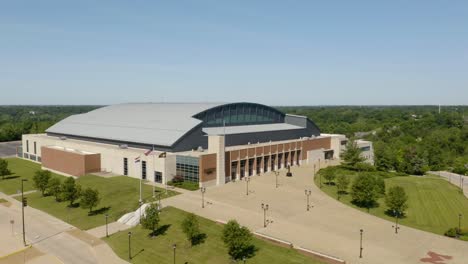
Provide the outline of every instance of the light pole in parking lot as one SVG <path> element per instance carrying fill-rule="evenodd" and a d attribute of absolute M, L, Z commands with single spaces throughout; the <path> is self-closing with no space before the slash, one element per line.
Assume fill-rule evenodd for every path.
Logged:
<path fill-rule="evenodd" d="M 362 258 L 363 246 L 362 247 L 363 235 L 363 229 L 360 229 L 360 253 L 359 258 Z"/>
<path fill-rule="evenodd" d="M 262 210 L 263 208 L 264 214 L 264 227 L 268 226 L 267 225 L 266 216 L 266 212 L 269 208 L 269 205 L 267 204 L 262 203 L 261 206 Z"/>
<path fill-rule="evenodd" d="M 206 192 L 206 188 L 205 187 L 201 187 L 200 189 L 202 196 L 202 208 L 206 207 L 204 205 L 204 193 Z"/>
<path fill-rule="evenodd" d="M 250 177 L 245 177 L 246 185 L 246 194 L 248 197 L 249 193 L 249 187 Z"/>
<path fill-rule="evenodd" d="M 309 198 L 311 194 L 311 190 L 309 189 L 310 190 L 305 190 L 305 194 L 307 197 L 307 211 L 309 211 L 310 207 Z"/>

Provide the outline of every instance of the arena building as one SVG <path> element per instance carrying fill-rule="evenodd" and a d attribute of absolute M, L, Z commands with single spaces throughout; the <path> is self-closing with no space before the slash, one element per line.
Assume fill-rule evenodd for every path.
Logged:
<path fill-rule="evenodd" d="M 22 147 L 18 153 L 21 157 L 41 163 L 44 169 L 78 177 L 89 173 L 104 172 L 134 177 L 165 184 L 175 176 L 181 176 L 186 181 L 199 182 L 200 186 L 219 185 L 245 177 L 313 162 L 326 162 L 326 160 L 339 159 L 340 152 L 347 139 L 341 135 L 321 134 L 320 130 L 308 117 L 285 114 L 271 107 L 259 104 L 242 102 L 225 104 L 203 103 L 137 103 L 106 106 L 86 113 L 71 116 L 50 127 L 45 134 L 35 134 L 23 135 Z"/>

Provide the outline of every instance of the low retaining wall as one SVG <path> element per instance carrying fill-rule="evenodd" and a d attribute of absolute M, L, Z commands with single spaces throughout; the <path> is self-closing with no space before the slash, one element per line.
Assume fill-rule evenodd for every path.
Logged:
<path fill-rule="evenodd" d="M 298 247 L 294 246 L 291 242 L 272 237 L 258 232 L 253 232 L 255 237 L 282 247 L 294 249 L 303 255 L 308 256 L 326 263 L 331 264 L 346 264 L 346 261 L 343 260 L 336 257 L 315 251 L 303 248 L 304 247 Z M 228 222 L 218 219 L 215 222 L 220 225 L 224 225 Z"/>

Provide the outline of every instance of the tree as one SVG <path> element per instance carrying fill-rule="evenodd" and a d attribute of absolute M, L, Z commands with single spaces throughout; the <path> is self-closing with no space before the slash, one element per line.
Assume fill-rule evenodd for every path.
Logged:
<path fill-rule="evenodd" d="M 70 202 L 69 206 L 72 206 L 75 201 L 80 197 L 81 191 L 81 186 L 75 183 L 75 179 L 73 177 L 69 177 L 63 182 L 62 187 L 62 193 L 63 199 Z"/>
<path fill-rule="evenodd" d="M 374 177 L 369 175 L 362 174 L 357 177 L 353 183 L 352 188 L 352 193 L 351 191 L 353 202 L 358 206 L 367 208 L 368 210 L 375 204 L 377 195 L 376 189 L 376 182 Z"/>
<path fill-rule="evenodd" d="M 0 158 L 0 175 L 4 181 L 5 176 L 10 175 L 11 173 L 8 168 L 8 161 Z"/>
<path fill-rule="evenodd" d="M 343 159 L 344 160 L 346 165 L 353 167 L 358 163 L 363 162 L 365 159 L 361 156 L 361 152 L 362 152 L 355 142 L 353 140 L 349 140 L 345 150 L 342 155 Z"/>
<path fill-rule="evenodd" d="M 98 205 L 100 201 L 99 193 L 97 189 L 87 188 L 81 193 L 81 199 L 80 203 L 81 207 L 85 208 L 89 208 L 89 213 L 93 212 L 92 211 L 92 208 Z"/>
<path fill-rule="evenodd" d="M 252 257 L 255 251 L 255 248 L 252 244 L 252 235 L 248 228 L 240 226 L 237 221 L 231 220 L 223 227 L 222 239 L 224 243 L 228 249 L 228 254 L 235 260 Z"/>
<path fill-rule="evenodd" d="M 330 184 L 336 177 L 336 170 L 332 169 L 334 167 L 328 167 L 330 168 L 322 169 L 321 172 L 320 172 L 327 181 L 327 184 L 331 185 Z"/>
<path fill-rule="evenodd" d="M 341 174 L 337 176 L 337 180 L 336 184 L 338 197 L 339 199 L 341 194 L 345 194 L 347 191 L 348 187 L 350 183 L 349 176 L 343 175 Z"/>
<path fill-rule="evenodd" d="M 61 181 L 60 179 L 56 177 L 52 177 L 49 181 L 47 187 L 47 192 L 51 195 L 55 196 L 55 199 L 57 202 L 60 201 L 61 189 Z"/>
<path fill-rule="evenodd" d="M 37 171 L 36 171 L 34 176 L 33 177 L 34 186 L 41 191 L 43 197 L 44 195 L 45 197 L 45 192 L 48 186 L 49 179 L 51 178 L 51 172 L 47 170 L 39 170 Z"/>
<path fill-rule="evenodd" d="M 375 183 L 376 194 L 379 196 L 384 196 L 385 194 L 385 182 L 383 178 L 378 176 L 376 176 L 374 177 Z"/>
<path fill-rule="evenodd" d="M 197 218 L 194 213 L 189 213 L 183 221 L 181 225 L 182 229 L 191 245 L 191 246 L 195 244 L 197 239 L 200 235 L 199 223 Z"/>
<path fill-rule="evenodd" d="M 404 188 L 400 186 L 394 186 L 390 188 L 389 188 L 388 192 L 385 198 L 385 202 L 389 209 L 391 213 L 395 212 L 399 214 L 404 214 L 404 211 L 408 208 L 407 201 L 408 198 L 406 193 L 405 192 Z"/>
<path fill-rule="evenodd" d="M 141 220 L 142 226 L 147 229 L 152 230 L 151 236 L 153 237 L 155 234 L 157 228 L 160 221 L 159 214 L 158 205 L 155 203 L 153 203 L 148 206 L 147 206 L 145 211 L 145 215 Z"/>

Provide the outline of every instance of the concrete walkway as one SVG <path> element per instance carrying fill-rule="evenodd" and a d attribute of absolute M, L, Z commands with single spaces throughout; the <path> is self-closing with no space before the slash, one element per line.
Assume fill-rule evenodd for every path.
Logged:
<path fill-rule="evenodd" d="M 116 233 L 120 231 L 123 231 L 132 228 L 132 226 L 127 225 L 117 222 L 113 222 L 108 224 L 108 234 L 109 236 Z M 103 225 L 86 231 L 87 233 L 92 235 L 95 237 L 101 238 L 106 237 L 106 225 Z"/>
<path fill-rule="evenodd" d="M 460 188 L 463 188 L 463 192 L 466 198 L 467 197 L 468 199 L 468 176 L 465 176 L 445 171 L 429 171 L 428 174 L 433 174 L 441 177 L 447 180 L 448 181 L 452 184 Z"/>
<path fill-rule="evenodd" d="M 98 238 L 76 228 L 46 213 L 30 207 L 25 207 L 26 237 L 27 243 L 45 254 L 55 256 L 63 263 L 80 264 L 117 263 L 127 263 L 116 256 L 109 246 Z M 22 235 L 21 206 L 20 202 L 0 192 L 0 198 L 6 199 L 11 203 L 10 207 L 0 206 L 0 224 L 4 230 L 6 225 L 10 230 L 10 232 L 4 233 L 0 236 L 0 244 L 5 243 L 18 243 L 22 244 Z M 10 220 L 14 220 L 13 231 L 13 235 L 8 236 L 7 234 L 11 234 L 11 228 Z M 2 253 L 11 253 L 2 251 Z"/>
<path fill-rule="evenodd" d="M 313 182 L 313 169 L 309 167 L 292 168 L 293 178 L 285 177 L 283 171 L 279 179 L 280 187 L 275 189 L 275 176 L 270 173 L 260 176 L 253 176 L 249 185 L 250 193 L 246 196 L 246 181 L 232 183 L 219 187 L 208 188 L 205 194 L 206 207 L 202 210 L 200 193 L 186 193 L 166 199 L 164 203 L 202 216 L 214 220 L 227 221 L 233 218 L 254 231 L 288 241 L 298 246 L 316 251 L 343 259 L 350 263 L 386 264 L 427 263 L 426 258 L 432 259 L 433 253 L 450 256 L 451 259 L 431 263 L 464 264 L 468 263 L 468 243 L 403 226 L 398 234 L 394 234 L 393 223 L 359 211 L 343 204 L 323 193 Z M 263 212 L 261 208 L 262 202 L 268 204 L 267 219 L 273 222 L 263 228 Z M 310 189 L 312 193 L 310 197 L 312 208 L 306 212 L 306 202 L 305 189 Z M 360 238 L 360 229 L 364 229 L 363 238 L 363 258 L 359 258 Z"/>

